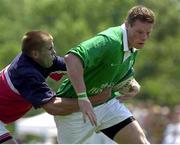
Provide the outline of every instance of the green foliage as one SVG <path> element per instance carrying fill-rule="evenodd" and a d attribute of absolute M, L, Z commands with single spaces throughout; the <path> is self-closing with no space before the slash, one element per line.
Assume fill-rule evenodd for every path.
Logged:
<path fill-rule="evenodd" d="M 176 0 L 162 0 L 164 1 L 151 0 L 147 1 L 143 0 L 37 0 L 0 0 L 0 45 L 1 46 L 0 53 L 0 69 L 9 64 L 12 60 L 20 51 L 21 43 L 21 39 L 25 32 L 35 29 L 45 30 L 51 33 L 54 37 L 56 50 L 59 55 L 64 55 L 67 51 L 69 49 L 73 47 L 82 41 L 91 37 L 101 31 L 109 27 L 119 25 L 123 22 L 127 14 L 127 12 L 133 5 L 142 4 L 154 10 L 156 15 L 156 24 L 150 40 L 149 40 L 144 49 L 140 51 L 135 67 L 136 71 L 136 77 L 142 86 L 142 90 L 137 99 L 138 100 L 151 101 L 163 105 L 173 106 L 176 104 L 180 104 L 179 93 L 180 93 L 178 87 L 180 83 L 180 66 L 179 68 L 180 59 L 179 55 L 180 51 L 180 31 L 179 27 L 180 23 L 180 19 L 179 15 L 180 9 L 180 1 Z M 51 87 L 57 90 L 57 88 L 60 83 L 55 83 L 52 81 L 48 80 Z"/>

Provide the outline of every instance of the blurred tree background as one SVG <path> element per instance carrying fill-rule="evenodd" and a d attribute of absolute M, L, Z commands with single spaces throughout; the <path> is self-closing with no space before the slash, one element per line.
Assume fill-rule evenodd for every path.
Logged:
<path fill-rule="evenodd" d="M 129 9 L 134 5 L 141 4 L 150 8 L 156 13 L 156 23 L 150 39 L 145 46 L 145 48 L 139 53 L 136 65 L 135 64 L 136 76 L 142 86 L 142 91 L 136 99 L 147 101 L 151 101 L 161 105 L 166 105 L 173 106 L 178 103 L 180 103 L 180 89 L 178 89 L 180 82 L 180 69 L 179 65 L 180 61 L 180 28 L 179 30 L 180 22 L 180 1 L 176 0 L 164 0 L 163 2 L 154 0 L 147 1 L 143 0 L 64 0 L 0 0 L 0 57 L 0 69 L 1 69 L 12 61 L 15 56 L 20 52 L 21 39 L 25 32 L 36 29 L 44 30 L 50 32 L 53 36 L 55 40 L 56 51 L 60 55 L 64 55 L 66 51 L 80 42 L 89 38 L 108 27 L 120 25 L 124 20 Z M 50 82 L 51 86 L 55 89 L 57 89 L 57 84 Z"/>
<path fill-rule="evenodd" d="M 137 79 L 141 85 L 141 93 L 131 102 L 142 101 L 172 107 L 180 103 L 180 89 L 177 88 L 180 84 L 180 66 L 179 68 L 180 60 L 180 16 L 179 18 L 180 10 L 180 0 L 165 0 L 161 1 L 153 0 L 37 0 L 0 0 L 0 69 L 9 64 L 20 51 L 21 39 L 25 32 L 32 30 L 41 30 L 48 31 L 54 37 L 56 50 L 58 55 L 64 55 L 68 49 L 73 47 L 82 41 L 87 39 L 93 36 L 99 32 L 109 27 L 121 25 L 123 22 L 129 9 L 135 5 L 140 4 L 144 5 L 152 9 L 156 15 L 156 23 L 150 39 L 145 46 L 143 50 L 141 50 L 136 61 L 135 67 Z M 55 91 L 61 83 L 58 84 L 48 80 L 51 86 Z"/>

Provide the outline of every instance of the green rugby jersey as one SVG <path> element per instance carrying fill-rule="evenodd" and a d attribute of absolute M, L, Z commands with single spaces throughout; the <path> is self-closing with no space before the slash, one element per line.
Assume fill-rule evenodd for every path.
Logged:
<path fill-rule="evenodd" d="M 103 89 L 114 86 L 117 82 L 119 82 L 123 80 L 127 77 L 132 76 L 133 74 L 132 68 L 134 64 L 137 51 L 133 50 L 132 52 L 128 51 L 130 55 L 125 61 L 123 61 L 126 51 L 124 51 L 123 43 L 123 29 L 119 26 L 117 27 L 113 27 L 106 30 L 100 33 L 94 37 L 88 40 L 81 43 L 76 47 L 71 49 L 68 53 L 72 53 L 78 56 L 82 61 L 84 69 L 84 78 L 86 86 L 87 94 L 89 97 L 99 93 L 102 92 Z M 66 78 L 62 83 L 60 87 L 57 92 L 57 96 L 59 96 L 65 98 L 77 98 L 75 91 L 68 78 Z"/>

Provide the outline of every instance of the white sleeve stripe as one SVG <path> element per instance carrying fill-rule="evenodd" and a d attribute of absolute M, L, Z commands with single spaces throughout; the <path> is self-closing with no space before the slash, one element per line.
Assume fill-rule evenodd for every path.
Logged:
<path fill-rule="evenodd" d="M 7 82 L 12 91 L 19 95 L 20 95 L 20 94 L 16 88 L 14 86 L 11 81 L 7 70 L 9 68 L 9 64 L 5 69 L 4 72 Z"/>

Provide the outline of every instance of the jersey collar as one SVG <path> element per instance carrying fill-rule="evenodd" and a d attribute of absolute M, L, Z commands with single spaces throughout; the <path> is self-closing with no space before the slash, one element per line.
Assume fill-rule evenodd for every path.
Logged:
<path fill-rule="evenodd" d="M 129 47 L 128 46 L 127 32 L 126 27 L 124 22 L 120 27 L 121 27 L 123 34 L 123 47 L 125 52 L 130 51 Z M 133 53 L 136 49 L 134 48 L 132 48 Z"/>
<path fill-rule="evenodd" d="M 124 50 L 123 62 L 127 60 L 127 58 L 128 58 L 132 55 L 130 54 L 136 51 L 136 50 L 137 49 L 133 48 L 130 50 L 128 46 L 128 38 L 127 40 L 128 36 L 127 38 L 127 32 L 126 28 L 125 23 L 120 26 L 122 30 L 123 34 L 123 52 Z"/>

